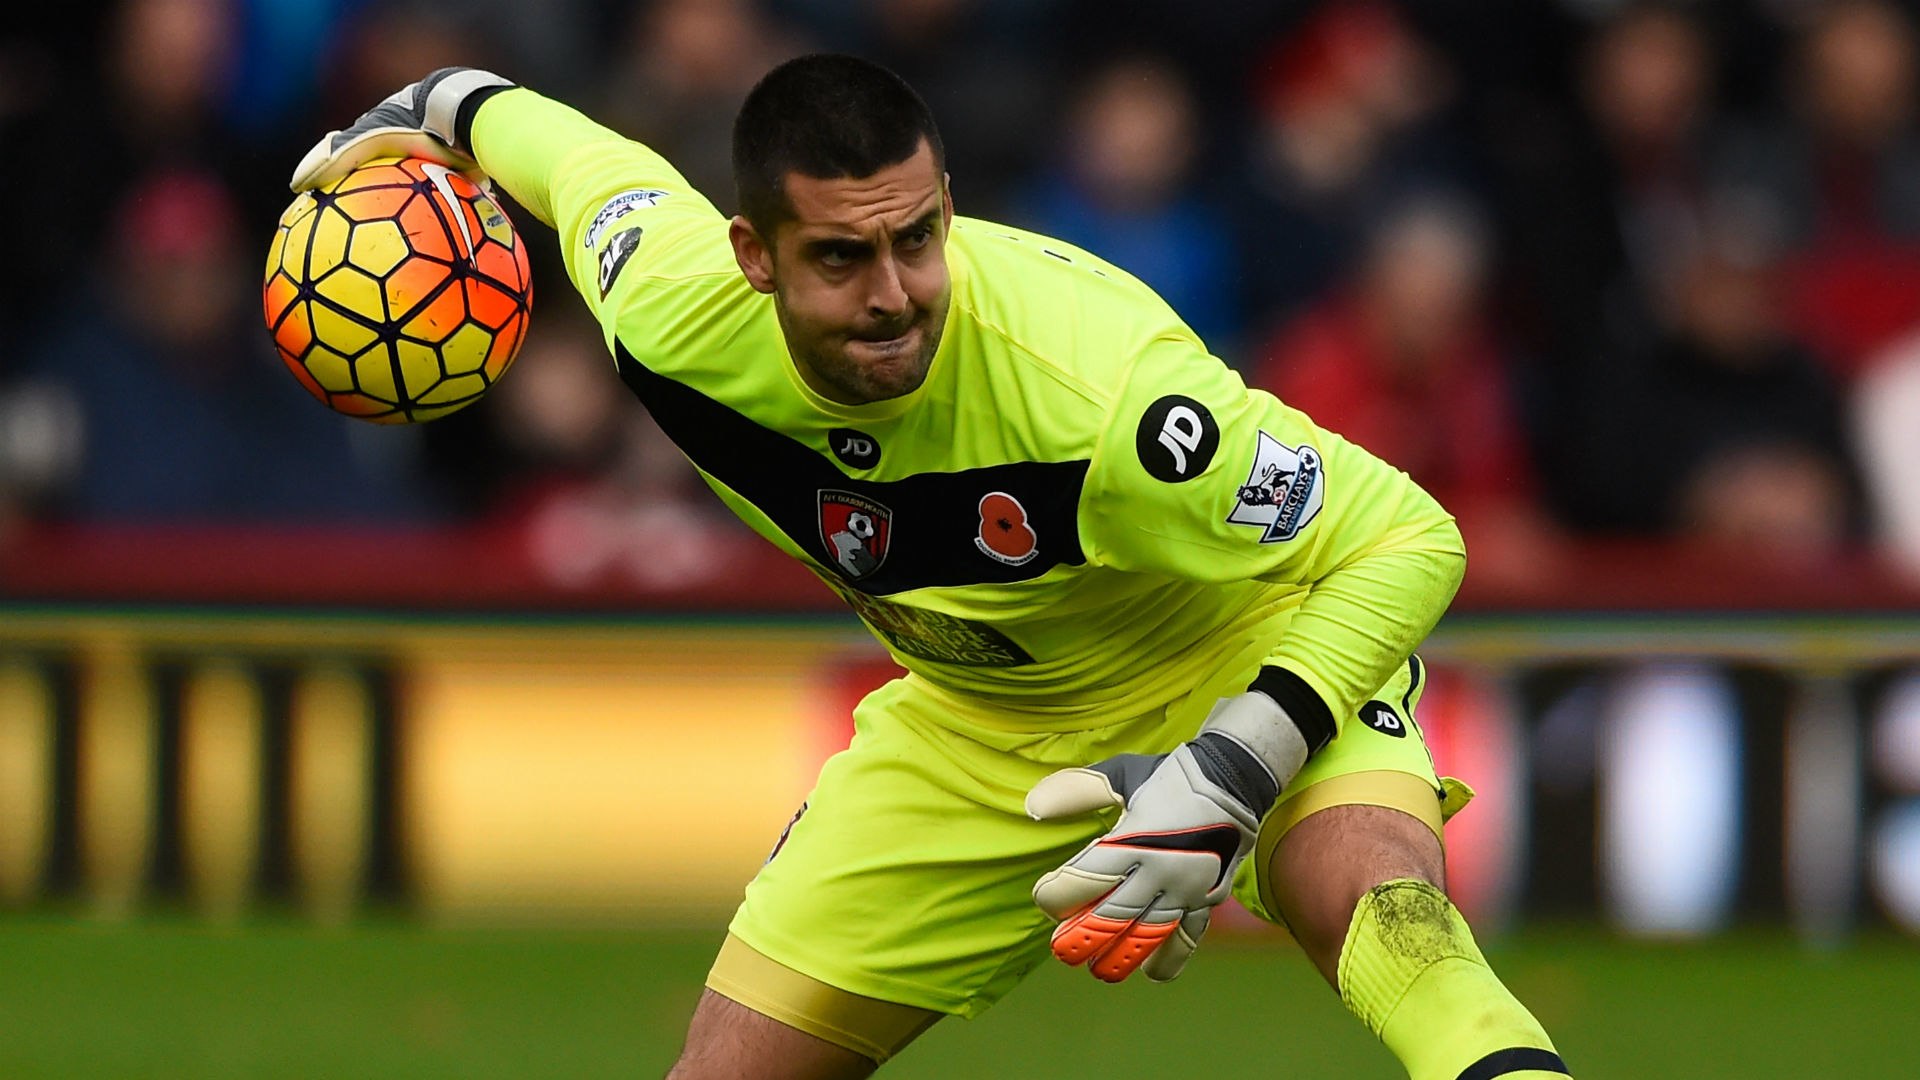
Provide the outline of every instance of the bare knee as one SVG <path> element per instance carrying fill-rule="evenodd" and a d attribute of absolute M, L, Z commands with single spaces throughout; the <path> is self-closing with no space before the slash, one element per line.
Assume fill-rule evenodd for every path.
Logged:
<path fill-rule="evenodd" d="M 857 1080 L 871 1075 L 877 1066 L 874 1060 L 772 1019 L 711 990 L 705 990 L 695 1010 L 681 1055 L 666 1080 L 737 1080 L 741 1077 L 764 1077 L 773 1080 Z"/>
<path fill-rule="evenodd" d="M 1318 811 L 1295 825 L 1279 843 L 1267 871 L 1281 911 L 1297 941 L 1329 983 L 1335 983 L 1340 953 L 1356 905 L 1371 889 L 1386 881 L 1408 878 L 1422 880 L 1444 889 L 1444 854 L 1431 828 L 1412 815 L 1385 807 L 1366 805 L 1341 805 Z"/>

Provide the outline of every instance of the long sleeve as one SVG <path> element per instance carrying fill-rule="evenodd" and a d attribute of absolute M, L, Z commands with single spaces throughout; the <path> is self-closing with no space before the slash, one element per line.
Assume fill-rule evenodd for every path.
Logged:
<path fill-rule="evenodd" d="M 1323 429 L 1264 391 L 1247 388 L 1237 375 L 1190 340 L 1171 337 L 1152 344 L 1132 368 L 1088 479 L 1081 516 L 1084 545 L 1098 563 L 1116 568 L 1211 582 L 1253 579 L 1299 586 L 1306 594 L 1288 632 L 1265 664 L 1278 672 L 1262 688 L 1278 685 L 1290 711 L 1325 708 L 1334 726 L 1344 722 L 1415 648 L 1443 614 L 1464 573 L 1464 547 L 1452 518 L 1411 479 L 1361 448 Z"/>
<path fill-rule="evenodd" d="M 483 171 L 516 201 L 557 232 L 571 281 L 602 323 L 610 322 L 603 309 L 618 306 L 617 287 L 642 277 L 658 278 L 735 271 L 725 236 L 726 219 L 662 155 L 599 124 L 573 108 L 521 87 L 489 97 L 477 110 L 470 132 L 472 147 Z"/>

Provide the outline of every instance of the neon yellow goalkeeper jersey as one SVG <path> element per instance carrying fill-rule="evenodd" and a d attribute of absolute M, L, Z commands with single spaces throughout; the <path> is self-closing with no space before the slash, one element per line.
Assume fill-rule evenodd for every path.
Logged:
<path fill-rule="evenodd" d="M 1431 629 L 1458 585 L 1462 549 L 1450 516 L 1405 476 L 1262 391 L 1247 388 L 1150 289 L 1119 268 L 1062 242 L 985 221 L 955 218 L 946 249 L 953 287 L 945 331 L 925 383 L 907 396 L 861 405 L 835 404 L 805 386 L 785 346 L 771 297 L 755 292 L 735 264 L 724 217 L 659 155 L 534 92 L 518 88 L 489 98 L 475 116 L 470 142 L 485 172 L 559 234 L 571 279 L 604 328 L 621 376 L 723 500 L 761 535 L 810 566 L 855 609 L 901 664 L 937 688 L 1029 717 L 1037 731 L 1091 728 L 1105 709 L 1135 714 L 1195 688 L 1226 634 L 1243 633 L 1262 612 L 1297 605 L 1287 633 L 1268 660 L 1336 719 L 1350 717 Z"/>

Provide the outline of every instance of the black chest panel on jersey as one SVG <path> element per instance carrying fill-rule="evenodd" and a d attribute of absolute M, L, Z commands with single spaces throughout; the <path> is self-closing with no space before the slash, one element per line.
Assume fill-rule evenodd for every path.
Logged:
<path fill-rule="evenodd" d="M 1077 528 L 1078 507 L 1089 461 L 1015 462 L 951 472 L 927 472 L 885 482 L 849 477 L 823 452 L 765 426 L 688 386 L 649 369 L 616 342 L 618 372 L 671 439 L 702 470 L 757 507 L 796 545 L 834 573 L 843 587 L 878 597 L 920 588 L 1019 582 L 1039 577 L 1055 566 L 1084 564 Z M 866 515 L 852 534 L 836 529 L 852 507 Z M 859 550 L 859 538 L 876 547 L 870 554 Z"/>

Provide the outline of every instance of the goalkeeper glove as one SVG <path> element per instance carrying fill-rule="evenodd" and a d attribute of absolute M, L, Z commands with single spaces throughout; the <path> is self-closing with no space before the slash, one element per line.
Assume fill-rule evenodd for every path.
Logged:
<path fill-rule="evenodd" d="M 1195 738 L 1164 755 L 1120 755 L 1087 767 L 1062 770 L 1045 778 L 1028 793 L 1025 809 L 1034 820 L 1056 820 L 1110 807 L 1124 808 L 1115 827 L 1036 883 L 1034 903 L 1060 923 L 1052 937 L 1053 953 L 1068 965 L 1087 963 L 1093 976 L 1116 983 L 1140 968 L 1153 981 L 1167 981 L 1180 974 L 1209 923 L 1211 909 L 1228 897 L 1236 868 L 1254 846 L 1260 820 L 1309 755 L 1307 742 L 1286 712 L 1264 693 L 1251 691 L 1218 702 Z"/>
<path fill-rule="evenodd" d="M 472 68 L 452 67 L 438 69 L 385 99 L 346 128 L 327 134 L 301 158 L 289 183 L 295 193 L 329 184 L 370 160 L 391 157 L 417 157 L 441 163 L 459 172 L 476 174 L 476 183 L 484 181 L 463 137 L 479 103 L 493 93 L 516 86 L 511 81 L 489 72 Z"/>

